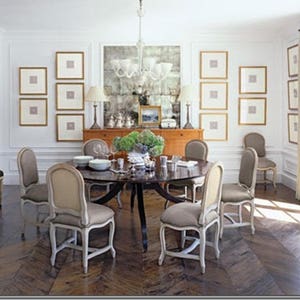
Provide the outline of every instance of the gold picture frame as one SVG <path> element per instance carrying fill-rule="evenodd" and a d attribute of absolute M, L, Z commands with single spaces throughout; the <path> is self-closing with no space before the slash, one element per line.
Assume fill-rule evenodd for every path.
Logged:
<path fill-rule="evenodd" d="M 204 129 L 203 135 L 203 139 L 206 141 L 227 141 L 228 139 L 228 114 L 226 113 L 200 113 L 200 121 L 199 119 L 200 128 Z"/>
<path fill-rule="evenodd" d="M 228 51 L 200 51 L 200 79 L 227 79 L 228 77 Z"/>
<path fill-rule="evenodd" d="M 47 68 L 45 67 L 19 67 L 19 94 L 22 95 L 47 95 L 48 90 L 47 83 Z"/>
<path fill-rule="evenodd" d="M 267 92 L 267 66 L 240 66 L 239 69 L 239 93 L 242 94 L 266 94 Z"/>
<path fill-rule="evenodd" d="M 48 124 L 48 103 L 47 98 L 20 98 L 19 101 L 19 125 L 22 126 L 47 126 Z"/>
<path fill-rule="evenodd" d="M 84 83 L 56 83 L 56 110 L 83 110 L 84 108 Z"/>
<path fill-rule="evenodd" d="M 289 110 L 298 110 L 298 79 L 291 79 L 293 80 L 288 80 L 288 106 Z"/>
<path fill-rule="evenodd" d="M 139 126 L 146 127 L 148 126 L 153 127 L 157 127 L 160 125 L 161 121 L 161 106 L 160 106 L 140 105 L 139 112 L 139 116 L 138 120 Z"/>
<path fill-rule="evenodd" d="M 250 98 L 246 97 L 240 97 L 239 100 L 239 108 L 238 106 L 239 113 L 239 117 L 238 124 L 241 125 L 266 125 L 267 105 L 266 97 L 254 97 Z"/>
<path fill-rule="evenodd" d="M 84 114 L 56 114 L 56 138 L 57 142 L 80 142 L 83 140 L 84 118 Z"/>
<path fill-rule="evenodd" d="M 82 51 L 66 52 L 61 51 L 63 52 L 56 52 L 56 79 L 59 80 L 83 80 L 84 78 L 84 52 Z"/>
<path fill-rule="evenodd" d="M 294 144 L 298 144 L 298 114 L 296 113 L 288 113 L 288 136 L 289 142 Z"/>
<path fill-rule="evenodd" d="M 228 108 L 228 82 L 200 82 L 200 109 L 203 110 L 227 110 Z"/>
<path fill-rule="evenodd" d="M 288 76 L 290 77 L 294 77 L 298 76 L 298 61 L 299 59 L 298 54 L 299 56 L 298 49 L 298 44 L 296 44 L 287 48 L 288 67 Z"/>

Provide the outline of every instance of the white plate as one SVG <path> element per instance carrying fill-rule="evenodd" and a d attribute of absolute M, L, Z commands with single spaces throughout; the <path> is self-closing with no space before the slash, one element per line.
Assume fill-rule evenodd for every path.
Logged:
<path fill-rule="evenodd" d="M 73 157 L 73 162 L 78 166 L 79 166 L 83 167 L 88 165 L 89 161 L 93 159 L 93 156 L 86 156 L 82 155 L 84 156 L 77 156 Z"/>

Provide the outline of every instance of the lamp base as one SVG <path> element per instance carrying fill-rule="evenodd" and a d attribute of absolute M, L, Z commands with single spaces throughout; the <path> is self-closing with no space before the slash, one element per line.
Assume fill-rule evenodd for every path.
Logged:
<path fill-rule="evenodd" d="M 90 129 L 101 129 L 101 127 L 96 123 L 98 122 L 94 122 L 92 126 L 91 125 Z"/>
<path fill-rule="evenodd" d="M 188 122 L 184 125 L 183 129 L 193 129 L 194 128 L 190 122 Z"/>

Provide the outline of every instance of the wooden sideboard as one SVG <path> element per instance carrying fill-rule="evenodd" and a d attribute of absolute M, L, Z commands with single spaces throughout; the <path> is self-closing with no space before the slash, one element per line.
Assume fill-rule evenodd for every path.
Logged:
<path fill-rule="evenodd" d="M 165 139 L 165 143 L 164 154 L 170 155 L 175 154 L 184 156 L 185 152 L 185 146 L 188 141 L 194 139 L 203 139 L 203 129 L 150 129 L 157 135 L 161 135 Z M 138 131 L 142 131 L 144 129 L 137 129 L 117 128 L 115 129 L 87 129 L 83 130 L 83 141 L 86 141 L 90 139 L 99 138 L 104 140 L 110 145 L 115 137 L 119 136 L 121 137 L 126 135 L 130 132 L 134 130 Z"/>

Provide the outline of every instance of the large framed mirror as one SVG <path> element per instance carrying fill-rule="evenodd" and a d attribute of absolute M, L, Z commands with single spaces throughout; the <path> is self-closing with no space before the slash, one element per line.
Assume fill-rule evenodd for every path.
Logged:
<path fill-rule="evenodd" d="M 118 61 L 126 59 L 125 64 L 129 59 L 132 64 L 138 64 L 138 54 L 137 47 L 133 46 L 103 46 L 103 62 L 104 68 L 103 72 L 104 80 L 103 78 L 105 92 L 111 101 L 104 104 L 104 127 L 118 127 L 138 127 L 139 105 L 161 106 L 161 119 L 175 119 L 177 127 L 180 127 L 180 105 L 178 98 L 180 91 L 180 46 L 145 46 L 143 49 L 143 62 L 155 58 L 157 64 L 162 62 L 172 64 L 172 68 L 168 73 L 166 77 L 161 80 L 154 80 L 149 75 L 141 85 L 138 77 L 126 78 L 120 69 L 117 76 L 113 61 Z M 127 122 L 129 118 L 131 122 Z"/>

